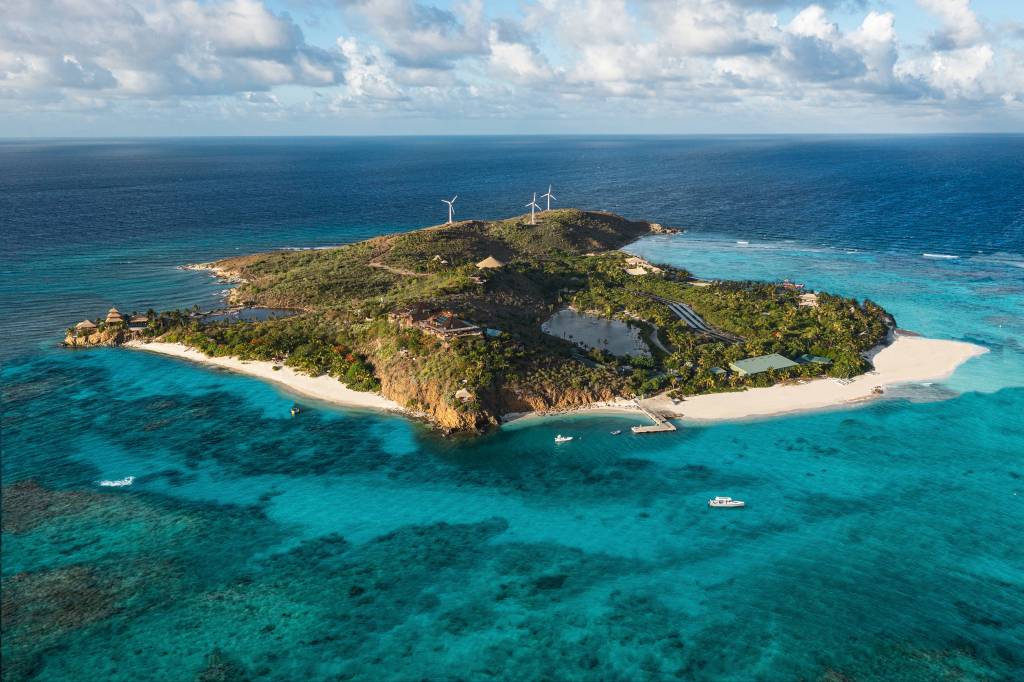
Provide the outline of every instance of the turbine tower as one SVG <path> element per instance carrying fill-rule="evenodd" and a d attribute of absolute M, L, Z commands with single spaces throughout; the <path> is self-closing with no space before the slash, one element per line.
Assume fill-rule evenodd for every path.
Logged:
<path fill-rule="evenodd" d="M 448 219 L 447 223 L 452 225 L 453 221 L 453 204 L 457 198 L 457 194 L 450 200 L 442 200 L 442 202 L 448 204 Z"/>
<path fill-rule="evenodd" d="M 535 210 L 540 208 L 536 201 L 537 195 L 535 191 L 533 194 L 533 200 L 525 206 L 531 209 L 531 217 L 530 224 L 535 226 Z"/>
<path fill-rule="evenodd" d="M 547 205 L 546 210 L 549 211 L 551 210 L 551 201 L 556 199 L 552 193 L 552 187 L 549 183 L 549 188 L 547 192 L 541 196 L 547 199 Z"/>

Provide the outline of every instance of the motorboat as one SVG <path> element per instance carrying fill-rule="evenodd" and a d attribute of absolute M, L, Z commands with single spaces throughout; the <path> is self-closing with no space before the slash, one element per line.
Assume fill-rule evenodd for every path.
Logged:
<path fill-rule="evenodd" d="M 290 413 L 292 417 L 293 417 L 297 416 L 300 412 L 300 408 L 298 406 L 294 406 L 290 409 Z"/>
<path fill-rule="evenodd" d="M 105 487 L 124 487 L 131 486 L 136 477 L 133 476 L 128 476 L 124 478 L 115 480 L 102 480 L 98 482 L 98 485 Z"/>
<path fill-rule="evenodd" d="M 717 496 L 708 502 L 709 507 L 737 508 L 745 506 L 745 502 L 740 500 L 734 500 L 733 498 L 725 496 Z"/>
<path fill-rule="evenodd" d="M 561 443 L 568 442 L 573 440 L 573 436 L 563 436 L 559 434 L 554 438 L 555 443 Z"/>
<path fill-rule="evenodd" d="M 615 436 L 622 434 L 622 430 L 615 430 L 609 433 L 612 435 Z"/>

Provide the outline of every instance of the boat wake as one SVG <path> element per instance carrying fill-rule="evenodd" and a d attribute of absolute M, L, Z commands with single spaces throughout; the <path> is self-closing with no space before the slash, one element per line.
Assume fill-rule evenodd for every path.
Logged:
<path fill-rule="evenodd" d="M 958 255 L 943 254 L 927 253 L 922 253 L 922 257 L 932 259 L 951 260 L 955 259 L 959 259 Z"/>
<path fill-rule="evenodd" d="M 131 486 L 135 479 L 135 476 L 128 476 L 124 478 L 115 480 L 102 480 L 98 482 L 98 485 L 104 487 L 124 487 Z"/>

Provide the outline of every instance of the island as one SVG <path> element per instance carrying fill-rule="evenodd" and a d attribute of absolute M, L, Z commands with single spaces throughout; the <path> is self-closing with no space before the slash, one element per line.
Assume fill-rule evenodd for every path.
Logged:
<path fill-rule="evenodd" d="M 273 251 L 193 265 L 231 283 L 227 311 L 174 310 L 124 316 L 114 308 L 103 319 L 85 320 L 67 330 L 65 346 L 123 345 L 203 361 L 282 383 L 299 392 L 341 404 L 399 411 L 423 418 L 446 432 L 482 433 L 516 416 L 590 408 L 643 409 L 656 421 L 681 416 L 699 419 L 734 418 L 815 408 L 877 396 L 888 383 L 939 378 L 982 349 L 965 343 L 898 335 L 894 318 L 877 304 L 818 291 L 787 281 L 703 280 L 682 269 L 650 261 L 620 250 L 647 234 L 673 232 L 657 223 L 630 220 L 608 212 L 559 209 L 494 221 L 464 220 L 330 248 Z"/>

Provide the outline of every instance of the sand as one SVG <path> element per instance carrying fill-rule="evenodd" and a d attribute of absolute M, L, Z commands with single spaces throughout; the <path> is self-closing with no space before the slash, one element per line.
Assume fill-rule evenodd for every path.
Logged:
<path fill-rule="evenodd" d="M 637 415 L 638 423 L 647 424 L 651 421 L 640 408 L 682 421 L 707 422 L 739 420 L 857 405 L 882 397 L 888 387 L 900 384 L 942 380 L 951 375 L 956 368 L 971 358 L 989 352 L 986 348 L 965 342 L 931 339 L 913 335 L 897 336 L 891 344 L 881 349 L 872 359 L 875 369 L 844 384 L 832 379 L 817 379 L 798 384 L 779 385 L 742 391 L 694 396 L 675 403 L 665 394 L 639 401 L 620 399 L 579 408 L 545 413 L 520 413 L 505 415 L 504 422 L 561 414 L 612 413 Z M 876 387 L 883 389 L 882 395 L 876 392 Z"/>
<path fill-rule="evenodd" d="M 179 343 L 152 342 L 148 343 L 134 341 L 124 345 L 128 347 L 175 357 L 219 367 L 279 384 L 296 393 L 339 405 L 364 409 L 406 412 L 399 404 L 376 393 L 357 391 L 348 388 L 336 379 L 326 375 L 314 377 L 297 372 L 292 368 L 267 361 L 244 361 L 234 357 L 212 357 Z M 281 366 L 276 371 L 273 366 Z"/>
<path fill-rule="evenodd" d="M 951 375 L 956 368 L 971 358 L 987 352 L 986 348 L 969 343 L 912 336 L 897 336 L 893 342 L 879 351 L 872 359 L 875 370 L 843 384 L 831 379 L 816 379 L 801 383 L 751 389 L 745 391 L 694 396 L 675 404 L 664 394 L 639 402 L 621 399 L 557 413 L 613 412 L 636 415 L 644 424 L 649 422 L 640 407 L 670 418 L 680 418 L 684 421 L 707 422 L 764 417 L 788 413 L 832 408 L 861 403 L 880 397 L 876 390 L 899 384 L 941 380 Z M 274 371 L 275 363 L 263 361 L 245 361 L 232 357 L 209 357 L 182 344 L 155 342 L 131 342 L 126 346 L 219 367 L 280 384 L 297 393 L 342 406 L 407 413 L 399 404 L 376 393 L 353 391 L 330 376 L 311 377 L 284 366 Z M 504 423 L 543 415 L 533 413 L 504 415 Z"/>
<path fill-rule="evenodd" d="M 745 391 L 694 396 L 675 404 L 665 395 L 642 401 L 644 407 L 663 414 L 699 421 L 734 420 L 835 407 L 859 403 L 881 397 L 875 390 L 877 386 L 883 390 L 897 384 L 942 380 L 950 376 L 956 368 L 971 358 L 987 352 L 987 348 L 964 342 L 932 339 L 916 336 L 897 336 L 893 343 L 880 350 L 873 358 L 874 371 L 857 377 L 845 385 L 831 379 L 816 379 L 802 383 L 751 389 Z"/>

